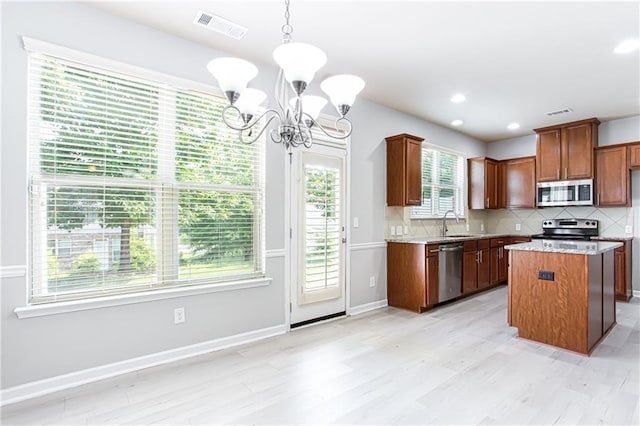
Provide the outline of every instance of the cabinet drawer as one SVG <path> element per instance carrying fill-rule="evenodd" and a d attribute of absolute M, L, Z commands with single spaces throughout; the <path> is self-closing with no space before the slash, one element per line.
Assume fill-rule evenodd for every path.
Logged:
<path fill-rule="evenodd" d="M 478 250 L 487 249 L 490 247 L 490 239 L 482 239 L 477 241 Z"/>
<path fill-rule="evenodd" d="M 476 251 L 478 246 L 478 241 L 476 240 L 472 240 L 474 241 L 465 241 L 463 247 L 463 251 L 466 252 L 472 251 Z"/>
<path fill-rule="evenodd" d="M 438 256 L 438 251 L 439 245 L 437 244 L 431 244 L 426 246 L 426 257 Z"/>
<path fill-rule="evenodd" d="M 492 238 L 490 241 L 490 245 L 492 248 L 495 247 L 499 247 L 504 246 L 507 242 L 508 239 L 506 238 Z"/>

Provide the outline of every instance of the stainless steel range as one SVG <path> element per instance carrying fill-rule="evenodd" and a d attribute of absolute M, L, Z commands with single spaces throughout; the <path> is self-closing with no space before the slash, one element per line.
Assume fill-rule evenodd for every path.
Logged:
<path fill-rule="evenodd" d="M 544 219 L 542 225 L 543 233 L 531 236 L 532 239 L 578 240 L 587 241 L 599 235 L 599 225 L 598 220 L 592 219 L 582 219 L 568 218 L 566 219 Z"/>

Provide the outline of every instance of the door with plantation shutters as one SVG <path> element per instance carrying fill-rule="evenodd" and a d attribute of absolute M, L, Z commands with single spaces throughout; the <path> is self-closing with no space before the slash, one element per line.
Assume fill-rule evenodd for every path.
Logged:
<path fill-rule="evenodd" d="M 346 150 L 317 144 L 310 150 L 304 150 L 294 154 L 293 169 L 294 181 L 297 188 L 293 188 L 292 217 L 295 226 L 292 241 L 292 259 L 295 266 L 292 275 L 291 308 L 291 324 L 294 325 L 345 312 L 345 172 L 344 174 Z"/>

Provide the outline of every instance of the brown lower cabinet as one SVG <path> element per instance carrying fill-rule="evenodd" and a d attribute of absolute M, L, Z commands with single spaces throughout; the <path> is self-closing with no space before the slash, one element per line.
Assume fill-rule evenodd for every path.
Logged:
<path fill-rule="evenodd" d="M 492 238 L 490 241 L 490 250 L 491 264 L 490 269 L 491 273 L 490 278 L 490 283 L 495 284 L 502 283 L 507 281 L 507 273 L 508 265 L 507 256 L 503 246 L 510 244 L 510 239 L 505 237 L 506 238 Z"/>
<path fill-rule="evenodd" d="M 438 303 L 438 244 L 421 244 L 391 242 L 387 243 L 387 295 L 388 305 L 410 310 L 416 312 L 423 312 L 431 308 Z M 461 290 L 463 295 L 471 294 L 497 285 L 506 283 L 506 276 L 507 264 L 506 253 L 503 246 L 512 242 L 509 237 L 497 239 L 481 239 L 464 241 Z M 497 266 L 505 270 L 497 273 L 497 279 L 492 280 L 492 252 L 495 248 L 499 260 Z M 493 241 L 503 245 L 500 247 L 490 247 Z"/>
<path fill-rule="evenodd" d="M 615 292 L 615 298 L 619 301 L 629 301 L 632 296 L 632 281 L 631 277 L 632 271 L 632 240 L 620 240 L 603 238 L 604 241 L 621 242 L 623 245 L 614 250 L 614 270 Z"/>
<path fill-rule="evenodd" d="M 388 305 L 406 309 L 416 312 L 422 312 L 437 303 L 438 295 L 438 244 L 432 245 L 388 242 L 387 247 L 387 293 Z"/>
<path fill-rule="evenodd" d="M 464 243 L 463 260 L 463 272 L 462 277 L 463 285 L 462 290 L 463 294 L 468 294 L 491 286 L 490 277 L 490 241 L 487 239 L 480 239 L 482 240 L 467 241 Z"/>

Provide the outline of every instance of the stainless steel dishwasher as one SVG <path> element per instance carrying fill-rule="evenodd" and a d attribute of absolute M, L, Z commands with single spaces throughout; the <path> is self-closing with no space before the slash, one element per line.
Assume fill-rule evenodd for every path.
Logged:
<path fill-rule="evenodd" d="M 438 302 L 442 302 L 457 297 L 461 295 L 462 279 L 462 270 L 463 244 L 459 243 L 452 243 L 448 244 L 443 244 L 439 245 L 438 286 Z"/>

